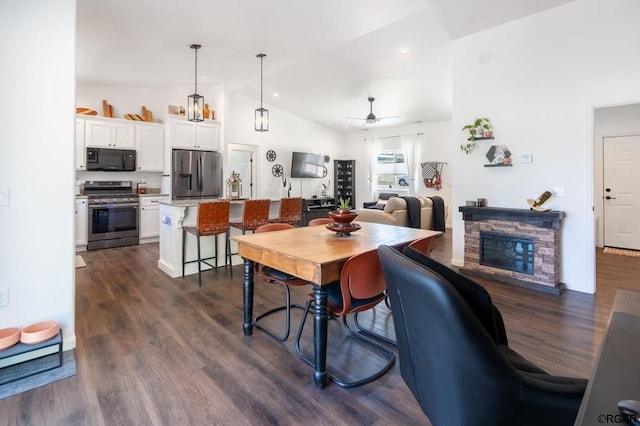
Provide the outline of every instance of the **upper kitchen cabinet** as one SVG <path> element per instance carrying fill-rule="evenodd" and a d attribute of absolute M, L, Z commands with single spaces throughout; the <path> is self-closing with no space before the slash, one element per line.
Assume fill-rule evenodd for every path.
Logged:
<path fill-rule="evenodd" d="M 136 124 L 136 140 L 137 162 L 137 170 L 142 171 L 163 171 L 164 167 L 164 127 L 160 124 L 152 123 Z"/>
<path fill-rule="evenodd" d="M 211 151 L 220 151 L 219 134 L 220 125 L 219 121 L 207 120 L 200 122 L 191 122 L 182 116 L 168 116 L 164 119 L 166 134 L 169 139 L 169 148 L 191 149 Z"/>
<path fill-rule="evenodd" d="M 124 120 L 109 118 L 103 119 L 93 118 L 85 120 L 85 147 L 98 147 L 128 149 L 135 149 L 135 125 Z"/>
<path fill-rule="evenodd" d="M 160 123 L 124 120 L 126 119 L 80 116 L 76 116 L 76 143 L 75 147 L 76 169 L 80 171 L 86 170 L 86 147 L 95 147 L 137 150 L 137 171 L 161 172 L 164 168 L 164 126 Z"/>

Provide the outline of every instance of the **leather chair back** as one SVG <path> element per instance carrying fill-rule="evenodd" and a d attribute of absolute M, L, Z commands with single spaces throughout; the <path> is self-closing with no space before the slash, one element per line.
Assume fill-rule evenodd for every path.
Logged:
<path fill-rule="evenodd" d="M 294 198 L 282 198 L 280 203 L 279 218 L 279 223 L 287 223 L 292 225 L 299 226 L 302 218 L 302 198 L 298 197 Z"/>
<path fill-rule="evenodd" d="M 457 290 L 441 276 L 416 263 L 391 247 L 381 246 L 378 251 L 390 299 L 397 339 L 401 375 L 433 425 L 530 425 L 573 424 L 584 392 L 584 384 L 570 379 L 519 372 L 499 353 L 496 345 Z"/>
<path fill-rule="evenodd" d="M 269 223 L 269 216 L 270 200 L 266 199 L 257 199 L 253 200 L 246 200 L 244 206 L 242 224 L 242 230 L 254 230 L 260 226 Z"/>
<path fill-rule="evenodd" d="M 216 201 L 214 202 L 201 203 L 198 207 L 197 218 L 197 229 L 200 235 L 204 236 L 218 234 L 228 229 L 229 225 L 229 219 L 230 201 Z"/>

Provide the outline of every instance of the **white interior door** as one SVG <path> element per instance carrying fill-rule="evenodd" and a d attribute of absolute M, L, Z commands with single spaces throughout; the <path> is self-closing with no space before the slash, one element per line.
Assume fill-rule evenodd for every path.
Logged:
<path fill-rule="evenodd" d="M 257 181 L 256 164 L 255 160 L 257 155 L 257 147 L 251 145 L 233 144 L 229 144 L 230 154 L 229 163 L 231 170 L 238 173 L 242 183 L 240 197 L 243 198 L 255 198 L 257 195 L 255 188 L 257 188 Z M 227 174 L 230 176 L 231 171 Z"/>
<path fill-rule="evenodd" d="M 640 190 L 640 136 L 631 136 L 609 137 L 603 138 L 603 182 L 604 242 L 604 246 L 640 250 L 640 208 L 639 204 Z"/>

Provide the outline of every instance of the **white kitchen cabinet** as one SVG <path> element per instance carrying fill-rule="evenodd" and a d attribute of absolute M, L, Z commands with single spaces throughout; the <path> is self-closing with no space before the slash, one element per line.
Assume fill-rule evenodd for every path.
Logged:
<path fill-rule="evenodd" d="M 76 249 L 86 249 L 88 242 L 88 202 L 87 198 L 76 198 L 75 225 Z"/>
<path fill-rule="evenodd" d="M 112 119 L 96 120 L 85 120 L 85 147 L 100 147 L 124 149 L 135 149 L 135 125 L 132 123 L 128 123 L 123 120 Z"/>
<path fill-rule="evenodd" d="M 141 209 L 140 207 L 139 233 L 140 243 L 153 242 L 158 240 L 159 234 L 159 201 L 170 201 L 170 196 L 141 196 L 140 201 Z"/>
<path fill-rule="evenodd" d="M 164 127 L 160 124 L 150 123 L 144 124 L 136 124 L 136 136 L 137 168 L 138 171 L 163 171 L 164 167 Z"/>
<path fill-rule="evenodd" d="M 220 151 L 219 135 L 220 123 L 212 120 L 207 120 L 199 122 L 192 122 L 181 116 L 170 116 L 165 118 L 164 122 L 167 127 L 167 134 L 169 138 L 169 148 L 190 149 L 216 151 Z"/>
<path fill-rule="evenodd" d="M 75 149 L 75 165 L 76 170 L 86 170 L 85 140 L 85 121 L 80 119 L 76 119 Z"/>
<path fill-rule="evenodd" d="M 219 140 L 219 127 L 217 123 L 209 122 L 206 121 L 202 122 L 196 123 L 197 135 L 196 140 L 198 144 L 196 148 L 203 150 L 220 151 Z"/>

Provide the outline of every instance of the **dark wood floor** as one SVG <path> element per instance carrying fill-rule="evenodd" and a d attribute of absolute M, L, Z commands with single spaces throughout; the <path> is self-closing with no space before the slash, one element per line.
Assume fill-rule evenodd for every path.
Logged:
<path fill-rule="evenodd" d="M 376 382 L 348 391 L 331 384 L 323 390 L 314 388 L 311 369 L 296 357 L 292 338 L 284 345 L 278 344 L 259 331 L 249 338 L 242 334 L 242 309 L 241 266 L 235 267 L 233 281 L 224 270 L 205 273 L 202 289 L 198 288 L 197 275 L 172 280 L 156 268 L 158 244 L 143 245 L 81 253 L 88 267 L 77 269 L 76 294 L 77 376 L 0 401 L 1 424 L 68 425 L 88 425 L 337 424 L 425 424 L 429 423 L 400 377 L 397 364 L 391 372 Z M 597 249 L 597 296 L 568 291 L 559 297 L 482 281 L 503 314 L 512 348 L 554 374 L 588 378 L 605 328 L 616 288 L 639 290 L 640 258 L 604 254 Z M 256 313 L 283 300 L 280 291 L 261 284 L 256 289 Z M 439 240 L 433 257 L 445 263 L 450 262 L 451 238 L 448 234 Z M 350 345 L 348 353 L 366 364 L 370 358 L 360 345 Z M 388 329 L 392 321 L 383 307 L 375 315 L 375 324 Z M 330 344 L 339 341 L 341 330 L 337 321 L 330 321 Z M 300 304 L 304 301 L 306 289 L 300 289 L 292 295 Z M 337 355 L 329 356 L 336 362 L 342 361 Z M 292 328 L 297 328 L 297 310 Z"/>

